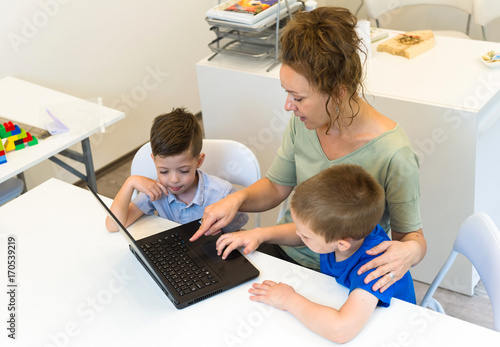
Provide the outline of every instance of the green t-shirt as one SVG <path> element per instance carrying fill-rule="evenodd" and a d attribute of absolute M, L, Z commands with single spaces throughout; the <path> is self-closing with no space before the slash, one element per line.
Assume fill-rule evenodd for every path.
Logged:
<path fill-rule="evenodd" d="M 282 140 L 282 144 L 266 177 L 276 184 L 287 186 L 296 186 L 323 170 L 333 165 L 342 164 L 356 164 L 361 166 L 376 179 L 379 184 L 384 188 L 386 196 L 386 208 L 379 224 L 388 232 L 392 229 L 401 233 L 416 231 L 422 228 L 419 207 L 420 193 L 418 166 L 418 159 L 404 130 L 397 124 L 395 128 L 375 138 L 356 150 L 340 158 L 333 160 L 327 158 L 321 146 L 315 130 L 308 130 L 298 117 L 292 116 Z M 319 255 L 311 251 L 306 247 L 294 247 L 281 246 L 288 255 L 300 264 L 315 269 L 319 269 Z M 279 224 L 293 222 L 289 209 Z"/>

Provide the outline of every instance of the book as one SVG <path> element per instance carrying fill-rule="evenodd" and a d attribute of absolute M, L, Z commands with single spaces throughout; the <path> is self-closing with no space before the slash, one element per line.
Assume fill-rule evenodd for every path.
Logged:
<path fill-rule="evenodd" d="M 214 20 L 225 21 L 233 23 L 236 23 L 247 26 L 252 26 L 256 25 L 260 27 L 262 22 L 263 23 L 270 20 L 270 16 L 276 18 L 278 7 L 278 0 L 260 1 L 261 5 L 264 1 L 266 5 L 271 5 L 258 13 L 243 11 L 242 12 L 226 10 L 236 4 L 240 5 L 251 2 L 247 0 L 228 0 L 208 10 L 206 14 L 208 20 Z M 291 8 L 292 13 L 296 11 L 298 5 L 302 6 L 302 2 L 295 0 L 288 0 L 289 7 Z M 287 10 L 284 0 L 281 0 L 280 12 L 280 16 L 286 16 Z M 256 2 L 254 5 L 258 5 Z"/>
<path fill-rule="evenodd" d="M 241 13 L 246 13 L 256 15 L 264 11 L 278 2 L 278 0 L 241 0 L 236 3 L 226 8 L 224 11 L 236 12 Z"/>
<path fill-rule="evenodd" d="M 371 41 L 372 43 L 380 40 L 389 36 L 387 30 L 385 30 L 377 28 L 370 28 L 370 35 Z"/>

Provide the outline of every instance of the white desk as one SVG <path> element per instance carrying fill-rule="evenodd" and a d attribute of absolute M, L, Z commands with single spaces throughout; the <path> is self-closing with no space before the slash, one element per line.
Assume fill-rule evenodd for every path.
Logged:
<path fill-rule="evenodd" d="M 44 129 L 43 119 L 40 115 L 40 111 L 47 107 L 71 130 L 65 133 L 51 136 L 43 140 L 39 140 L 39 144 L 20 150 L 8 152 L 6 157 L 8 162 L 0 165 L 0 183 L 49 158 L 56 163 L 96 188 L 95 175 L 90 147 L 89 136 L 97 132 L 101 126 L 106 127 L 125 117 L 125 113 L 105 107 L 13 77 L 0 78 L 0 116 L 10 119 L 15 125 L 16 121 Z M 60 153 L 84 164 L 86 173 L 83 174 L 58 158 L 53 156 Z M 69 147 L 79 142 L 82 142 L 82 153 L 70 150 Z"/>
<path fill-rule="evenodd" d="M 415 279 L 430 283 L 448 256 L 460 224 L 470 215 L 481 210 L 487 213 L 500 226 L 500 187 L 497 177 L 500 170 L 500 122 L 496 121 L 500 114 L 500 69 L 487 68 L 480 60 L 480 56 L 491 49 L 500 50 L 500 43 L 437 37 L 434 49 L 410 60 L 376 51 L 376 44 L 373 48 L 373 56 L 369 63 L 367 85 L 368 100 L 379 111 L 401 124 L 409 136 L 420 159 L 421 209 L 423 228 L 428 244 L 428 251 L 424 260 L 411 271 Z M 255 152 L 264 174 L 268 169 L 281 143 L 283 131 L 291 114 L 284 111 L 285 92 L 279 83 L 279 66 L 268 73 L 264 72 L 268 63 L 220 54 L 212 60 L 202 59 L 196 66 L 206 137 L 211 138 L 227 138 L 245 143 Z M 470 263 L 460 256 L 442 283 L 443 287 L 470 295 L 478 279 Z M 275 215 L 263 213 L 263 226 L 275 223 Z"/>
<path fill-rule="evenodd" d="M 1 231 L 0 237 L 0 285 L 3 293 L 0 297 L 0 313 L 4 327 L 0 335 L 0 345 L 25 346 L 169 346 L 177 345 L 192 346 L 198 344 L 205 346 L 333 346 L 330 342 L 312 333 L 289 314 L 249 300 L 248 283 L 181 310 L 175 308 L 130 252 L 125 239 L 118 234 L 107 232 L 104 225 L 105 213 L 88 191 L 53 178 L 0 208 Z M 389 309 L 377 309 L 361 334 L 346 346 L 467 345 L 499 345 L 500 333 L 408 304 L 395 299 Z M 288 283 L 305 296 L 322 304 L 340 307 L 347 297 L 347 289 L 337 285 L 334 278 L 256 252 L 248 257 L 262 273 L 258 280 L 271 279 Z M 17 340 L 13 341 L 7 337 L 6 323 L 10 298 L 7 294 L 7 252 L 8 235 L 16 238 L 16 280 L 17 284 L 16 309 Z M 175 224 L 160 218 L 152 217 L 140 220 L 131 230 L 137 238 Z"/>

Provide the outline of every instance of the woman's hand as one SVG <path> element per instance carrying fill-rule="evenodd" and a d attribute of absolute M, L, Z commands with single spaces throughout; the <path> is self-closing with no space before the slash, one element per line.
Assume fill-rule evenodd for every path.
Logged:
<path fill-rule="evenodd" d="M 203 214 L 202 223 L 198 231 L 191 237 L 190 241 L 194 241 L 203 235 L 214 235 L 220 233 L 221 229 L 229 224 L 234 218 L 239 209 L 243 212 L 263 212 L 275 207 L 289 196 L 294 187 L 290 186 L 283 186 L 273 183 L 268 179 L 264 177 L 248 187 L 233 193 L 213 204 L 206 207 Z"/>
<path fill-rule="evenodd" d="M 201 224 L 198 230 L 190 239 L 190 241 L 194 241 L 203 235 L 215 235 L 221 232 L 221 229 L 229 224 L 234 218 L 241 203 L 238 200 L 233 193 L 220 200 L 217 202 L 206 207 L 204 211 Z"/>
<path fill-rule="evenodd" d="M 382 254 L 361 267 L 358 272 L 358 275 L 375 268 L 376 269 L 366 276 L 365 283 L 369 283 L 375 279 L 380 278 L 372 287 L 373 290 L 383 292 L 394 283 L 401 279 L 412 266 L 417 264 L 423 257 L 426 251 L 426 243 L 421 229 L 418 231 L 406 234 L 398 241 L 385 241 L 378 245 L 367 251 L 367 254 L 374 255 Z M 393 231 L 393 235 L 402 235 Z"/>

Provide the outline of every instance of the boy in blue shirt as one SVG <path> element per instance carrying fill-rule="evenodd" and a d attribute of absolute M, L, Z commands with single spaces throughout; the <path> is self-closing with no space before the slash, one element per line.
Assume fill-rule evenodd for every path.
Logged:
<path fill-rule="evenodd" d="M 144 214 L 150 215 L 156 212 L 159 216 L 173 221 L 182 224 L 201 218 L 205 207 L 223 198 L 236 190 L 229 182 L 214 176 L 209 175 L 199 170 L 205 158 L 205 154 L 201 152 L 203 140 L 201 128 L 194 115 L 181 108 L 176 108 L 172 112 L 156 117 L 151 128 L 150 139 L 152 152 L 151 156 L 158 174 L 158 181 L 142 176 L 130 176 L 117 194 L 111 206 L 111 210 L 126 228 Z M 239 212 L 228 226 L 224 228 L 224 232 L 232 232 L 238 230 L 248 222 L 248 216 L 244 213 Z M 108 217 L 106 223 L 108 231 L 117 231 L 117 227 Z M 134 190 L 138 191 L 137 196 L 131 201 Z"/>
<path fill-rule="evenodd" d="M 288 311 L 313 331 L 337 343 L 344 343 L 354 338 L 364 326 L 377 306 L 389 306 L 392 297 L 416 304 L 413 282 L 409 272 L 382 293 L 372 290 L 373 281 L 365 285 L 364 280 L 369 272 L 358 275 L 359 268 L 376 257 L 365 252 L 384 241 L 390 240 L 384 230 L 377 224 L 384 210 L 385 201 L 384 190 L 362 167 L 355 165 L 334 165 L 299 185 L 296 189 L 291 201 L 291 214 L 297 229 L 294 233 L 278 225 L 272 232 L 263 233 L 258 229 L 223 235 L 217 240 L 217 251 L 224 258 L 237 247 L 244 246 L 244 253 L 248 254 L 264 242 L 297 246 L 303 245 L 320 254 L 321 272 L 335 277 L 338 283 L 349 288 L 350 292 L 347 300 L 339 310 L 313 303 L 297 293 L 288 285 L 267 280 L 262 283 L 255 283 L 250 290 L 252 300 L 266 303 L 280 309 Z M 394 277 L 389 271 L 385 276 Z"/>

